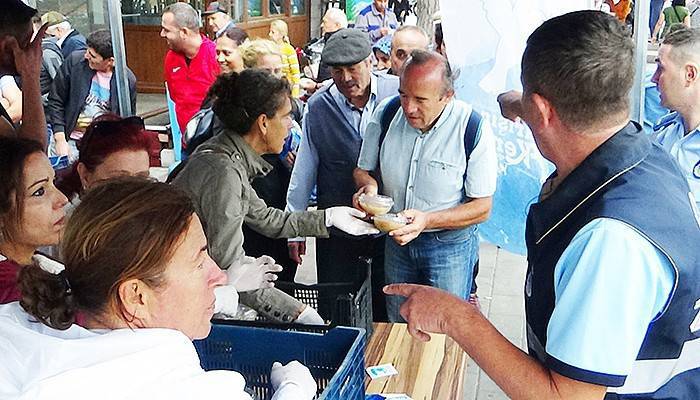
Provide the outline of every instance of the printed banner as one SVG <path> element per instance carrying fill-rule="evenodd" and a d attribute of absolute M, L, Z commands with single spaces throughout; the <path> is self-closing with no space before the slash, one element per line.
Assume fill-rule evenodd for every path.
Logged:
<path fill-rule="evenodd" d="M 509 251 L 521 254 L 526 254 L 524 238 L 526 216 L 530 204 L 536 201 L 541 184 L 553 170 L 552 164 L 542 158 L 526 125 L 513 123 L 501 117 L 496 98 L 498 94 L 511 89 L 521 90 L 520 75 L 520 62 L 527 38 L 534 29 L 547 19 L 571 11 L 593 8 L 594 0 L 441 0 L 442 24 L 448 57 L 453 68 L 460 72 L 456 83 L 457 97 L 472 104 L 492 125 L 496 137 L 499 166 L 498 186 L 490 219 L 480 227 L 481 238 Z"/>

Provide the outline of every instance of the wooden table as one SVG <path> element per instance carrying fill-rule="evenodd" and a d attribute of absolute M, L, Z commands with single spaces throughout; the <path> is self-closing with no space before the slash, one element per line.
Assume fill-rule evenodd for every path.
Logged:
<path fill-rule="evenodd" d="M 411 337 L 405 324 L 375 323 L 373 336 L 368 344 L 365 355 L 366 366 L 371 366 L 390 363 L 398 370 L 399 374 L 391 377 L 371 380 L 366 376 L 366 393 L 404 393 L 416 400 L 450 400 L 463 398 L 463 379 L 468 357 L 454 341 L 444 335 L 432 334 L 432 339 L 425 343 Z"/>

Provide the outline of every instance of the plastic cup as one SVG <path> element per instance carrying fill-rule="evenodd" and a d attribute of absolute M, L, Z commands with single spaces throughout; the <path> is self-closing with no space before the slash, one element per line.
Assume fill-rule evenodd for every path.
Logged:
<path fill-rule="evenodd" d="M 394 204 L 392 197 L 381 195 L 367 195 L 363 193 L 360 195 L 359 200 L 360 205 L 368 214 L 376 216 L 385 214 L 389 212 Z"/>
<path fill-rule="evenodd" d="M 394 230 L 399 229 L 403 227 L 408 224 L 408 220 L 406 217 L 396 214 L 391 213 L 387 214 L 375 216 L 374 215 L 373 220 L 375 227 L 381 231 L 386 232 L 390 232 Z"/>

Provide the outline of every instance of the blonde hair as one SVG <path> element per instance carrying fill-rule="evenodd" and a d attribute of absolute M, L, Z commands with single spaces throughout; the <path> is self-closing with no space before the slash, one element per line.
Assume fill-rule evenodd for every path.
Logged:
<path fill-rule="evenodd" d="M 271 22 L 271 28 L 273 28 L 280 32 L 283 36 L 284 43 L 285 42 L 289 44 L 290 42 L 288 34 L 288 26 L 286 22 L 282 20 L 275 20 Z"/>
<path fill-rule="evenodd" d="M 280 59 L 284 60 L 283 56 L 279 47 L 276 43 L 271 40 L 265 39 L 256 39 L 243 42 L 238 48 L 244 63 L 245 68 L 256 68 L 260 57 L 267 55 L 276 55 L 280 57 Z"/>

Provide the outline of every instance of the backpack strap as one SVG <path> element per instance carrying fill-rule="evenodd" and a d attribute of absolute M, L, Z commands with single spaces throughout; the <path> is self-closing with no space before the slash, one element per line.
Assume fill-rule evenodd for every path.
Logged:
<path fill-rule="evenodd" d="M 482 120 L 482 116 L 476 111 L 472 110 L 469 117 L 465 131 L 464 138 L 465 153 L 468 160 L 472 152 L 478 143 L 480 136 Z"/>
<path fill-rule="evenodd" d="M 397 112 L 400 106 L 400 99 L 398 94 L 390 99 L 388 103 L 384 109 L 380 120 L 381 134 L 380 132 L 379 144 L 380 150 L 382 145 L 388 131 L 391 123 Z"/>
<path fill-rule="evenodd" d="M 467 164 L 466 164 L 463 176 L 463 182 L 465 182 L 467 178 L 468 165 L 471 154 L 480 140 L 481 128 L 483 118 L 478 112 L 472 109 L 465 129 L 464 138 L 464 142 Z"/>

